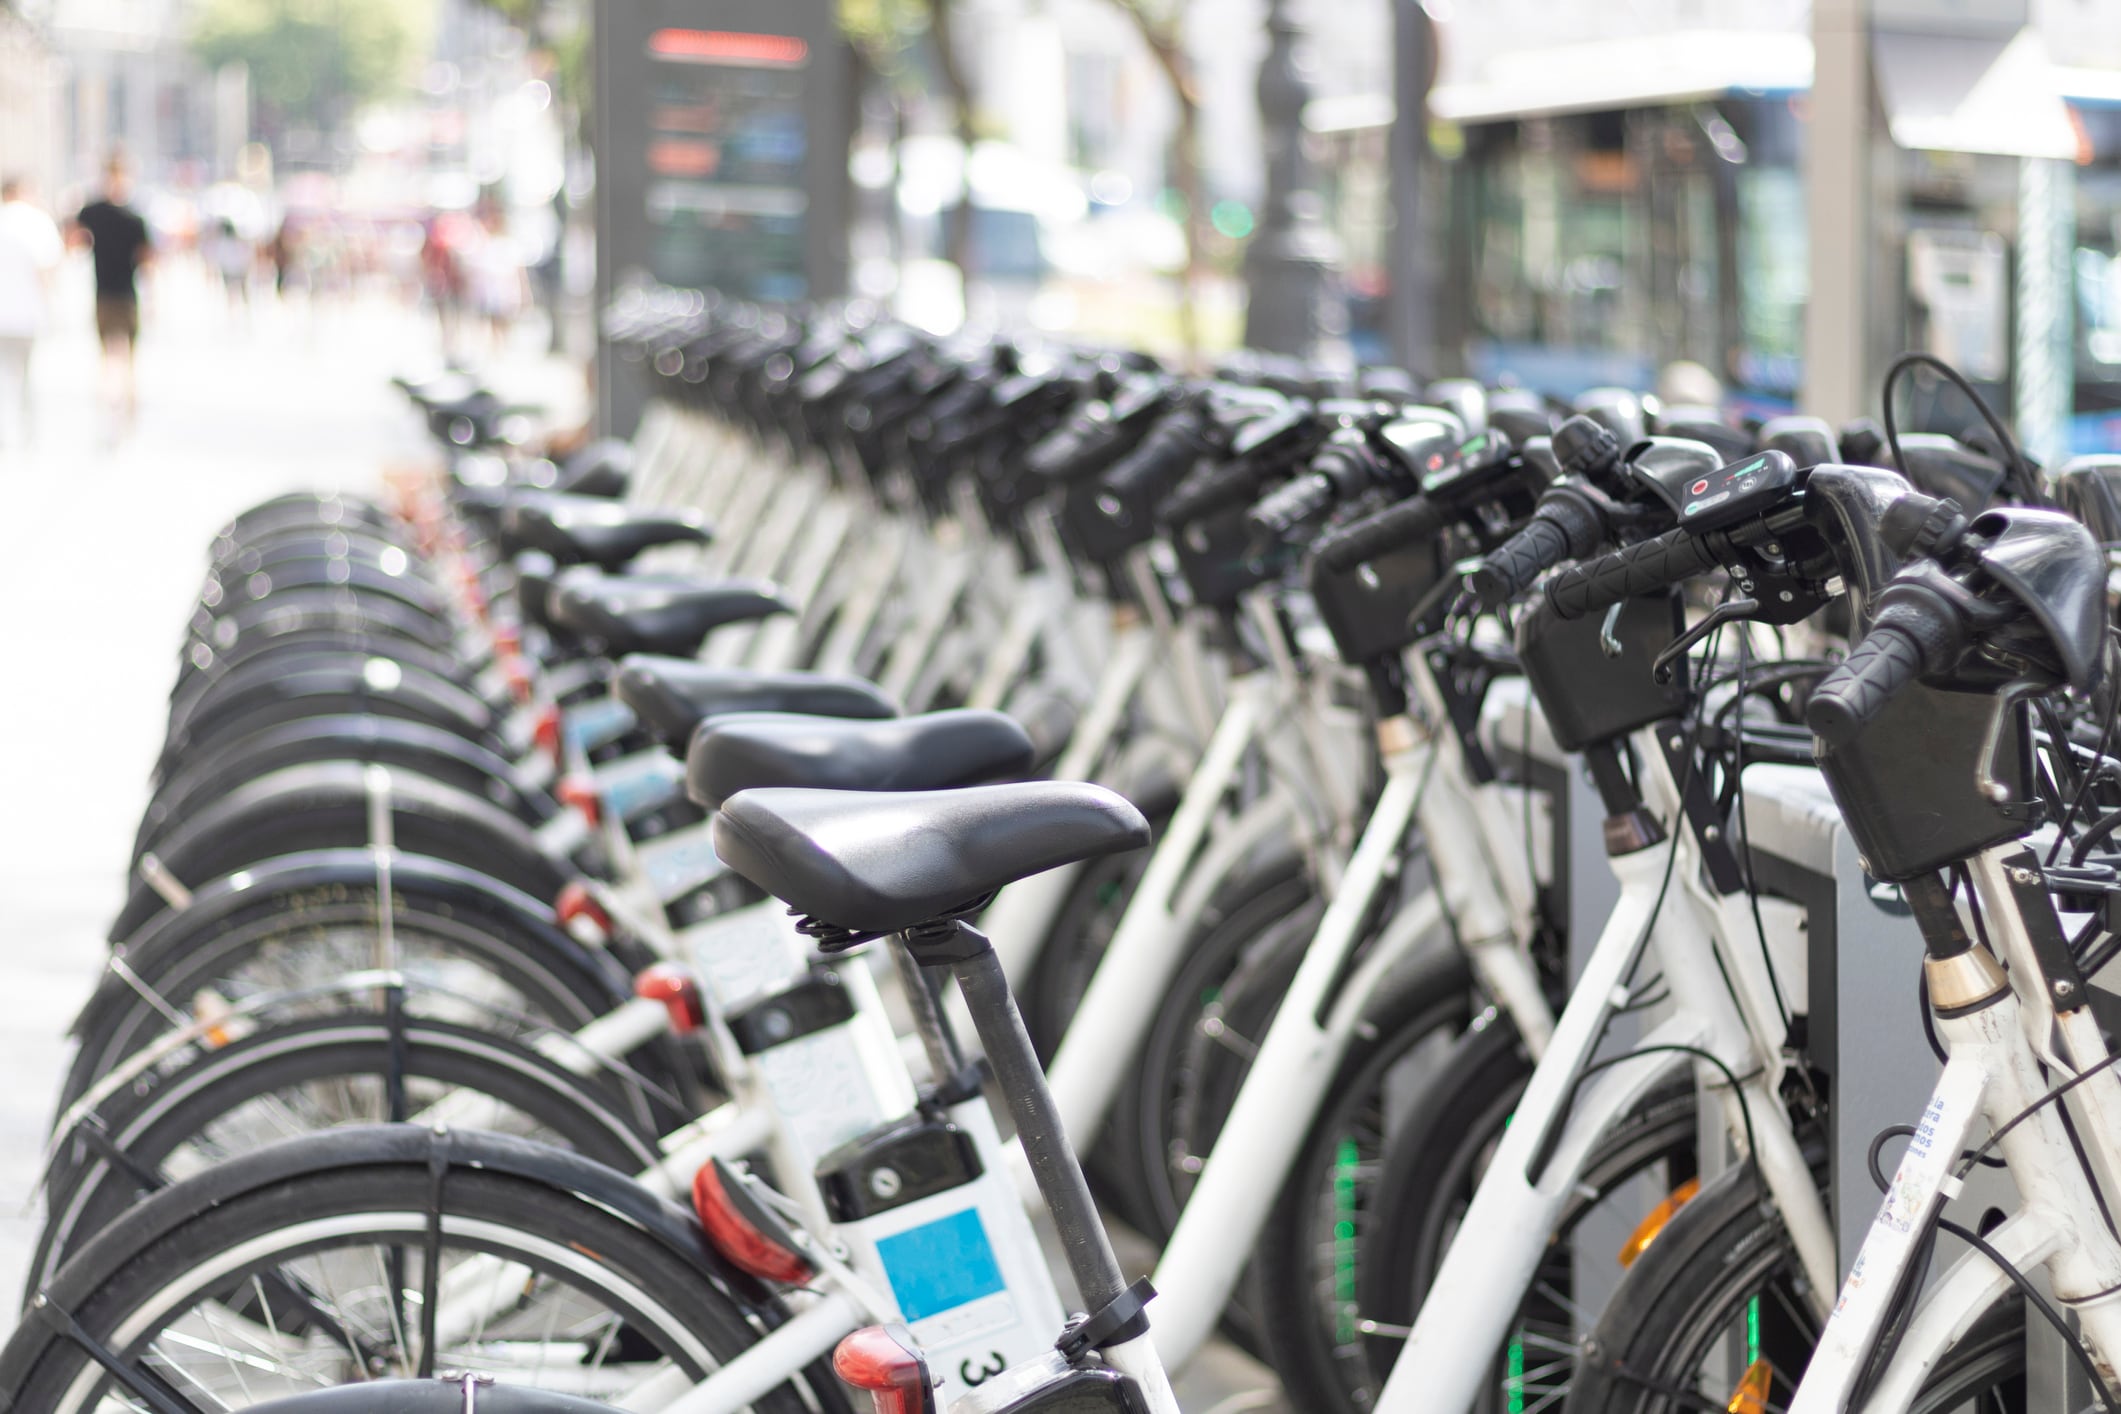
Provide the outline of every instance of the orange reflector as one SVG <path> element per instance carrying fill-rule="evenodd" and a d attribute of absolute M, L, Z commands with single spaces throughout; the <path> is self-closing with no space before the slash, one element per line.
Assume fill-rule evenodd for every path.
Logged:
<path fill-rule="evenodd" d="M 1617 1260 L 1624 1267 L 1630 1266 L 1653 1241 L 1676 1213 L 1699 1192 L 1699 1177 L 1687 1179 L 1651 1210 L 1633 1231 L 1618 1253 Z"/>
<path fill-rule="evenodd" d="M 1772 1387 L 1772 1372 L 1767 1360 L 1763 1358 L 1753 1362 L 1743 1375 L 1734 1394 L 1726 1406 L 1727 1414 L 1766 1414 Z"/>

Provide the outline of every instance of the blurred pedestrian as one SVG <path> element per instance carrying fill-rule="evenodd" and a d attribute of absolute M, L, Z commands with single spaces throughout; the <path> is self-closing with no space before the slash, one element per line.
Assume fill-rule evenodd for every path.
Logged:
<path fill-rule="evenodd" d="M 283 218 L 267 243 L 266 254 L 273 270 L 275 296 L 282 299 L 286 298 L 291 277 L 297 274 L 296 265 L 298 255 L 299 239 L 291 218 Z"/>
<path fill-rule="evenodd" d="M 437 318 L 445 358 L 457 357 L 465 288 L 465 261 L 463 247 L 468 243 L 468 222 L 457 213 L 438 211 L 426 222 L 420 257 L 422 284 Z"/>
<path fill-rule="evenodd" d="M 153 256 L 153 243 L 146 222 L 130 204 L 132 189 L 130 170 L 122 156 L 114 155 L 106 165 L 103 196 L 83 207 L 74 220 L 75 239 L 91 246 L 96 290 L 96 328 L 102 349 L 106 395 L 123 421 L 129 424 L 137 417 L 138 403 L 134 353 L 140 330 L 138 274 Z"/>
<path fill-rule="evenodd" d="M 250 282 L 255 262 L 255 251 L 251 242 L 239 231 L 232 217 L 221 215 L 213 219 L 202 242 L 203 253 L 209 266 L 219 275 L 226 298 L 232 310 L 248 311 Z"/>
<path fill-rule="evenodd" d="M 25 181 L 13 176 L 0 178 L 0 451 L 27 440 L 29 429 L 28 372 L 34 341 L 47 325 L 50 288 L 65 248 L 52 217 L 30 201 Z"/>
<path fill-rule="evenodd" d="M 528 297 L 528 280 L 522 251 L 506 231 L 501 210 L 497 203 L 488 203 L 480 213 L 479 231 L 470 254 L 469 289 L 474 310 L 485 320 L 494 352 L 504 351 L 513 325 Z"/>

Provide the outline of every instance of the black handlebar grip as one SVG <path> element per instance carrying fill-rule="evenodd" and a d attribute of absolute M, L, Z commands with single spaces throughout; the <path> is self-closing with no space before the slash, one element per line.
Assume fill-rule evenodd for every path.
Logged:
<path fill-rule="evenodd" d="M 1485 608 L 1493 608 L 1520 594 L 1542 571 L 1569 557 L 1568 535 L 1550 518 L 1535 517 L 1465 575 L 1465 584 Z"/>
<path fill-rule="evenodd" d="M 1240 458 L 1184 480 L 1157 508 L 1156 519 L 1164 525 L 1175 526 L 1199 519 L 1250 499 L 1265 473 L 1248 458 Z"/>
<path fill-rule="evenodd" d="M 1249 511 L 1247 521 L 1254 531 L 1278 539 L 1319 516 L 1331 507 L 1339 497 L 1335 481 L 1321 473 L 1306 473 L 1273 490 Z"/>
<path fill-rule="evenodd" d="M 1550 489 L 1542 498 L 1528 523 L 1466 575 L 1466 585 L 1486 608 L 1493 608 L 1523 592 L 1540 573 L 1568 559 L 1580 558 L 1593 552 L 1608 535 L 1607 517 L 1600 504 L 1577 486 L 1565 484 Z"/>
<path fill-rule="evenodd" d="M 1390 506 L 1374 514 L 1325 534 L 1314 546 L 1314 560 L 1326 571 L 1341 573 L 1409 543 L 1435 535 L 1452 519 L 1450 512 L 1426 497 L 1418 496 Z"/>
<path fill-rule="evenodd" d="M 1816 735 L 1830 747 L 1843 746 L 1879 715 L 1892 699 L 1919 678 L 1924 666 L 1923 652 L 1912 636 L 1893 624 L 1876 626 L 1843 661 L 1819 682 L 1806 705 L 1806 721 Z"/>
<path fill-rule="evenodd" d="M 1625 600 L 1673 585 L 1716 566 L 1722 557 L 1706 537 L 1698 537 L 1681 528 L 1619 551 L 1563 570 L 1546 583 L 1546 598 L 1557 615 L 1565 619 L 1579 618 Z"/>
<path fill-rule="evenodd" d="M 1136 448 L 1124 456 L 1100 479 L 1103 487 L 1122 499 L 1140 504 L 1154 501 L 1178 485 L 1209 447 L 1190 417 L 1180 417 L 1155 428 Z"/>

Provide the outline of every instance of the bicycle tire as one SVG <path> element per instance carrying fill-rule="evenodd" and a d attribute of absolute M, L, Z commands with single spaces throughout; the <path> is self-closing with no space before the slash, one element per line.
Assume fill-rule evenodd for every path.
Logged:
<path fill-rule="evenodd" d="M 150 1070 L 107 1098 L 86 1121 L 98 1126 L 98 1143 L 80 1137 L 60 1145 L 45 1183 L 46 1213 L 29 1269 L 29 1293 L 51 1277 L 70 1254 L 147 1195 L 148 1175 L 163 1175 L 173 1155 L 186 1150 L 179 1173 L 238 1155 L 255 1135 L 244 1130 L 240 1117 L 339 1124 L 385 1122 L 391 1085 L 398 1084 L 408 1118 L 432 1102 L 438 1092 L 466 1091 L 493 1100 L 534 1125 L 534 1136 L 625 1172 L 638 1172 L 658 1160 L 658 1136 L 683 1118 L 618 1076 L 576 1076 L 527 1045 L 489 1031 L 422 1017 L 403 1018 L 396 1029 L 382 1013 L 366 1011 L 308 1018 L 251 1034 L 215 1050 L 180 1055 L 175 1066 Z M 331 1106 L 348 1103 L 386 1107 L 386 1112 L 357 1117 L 334 1114 Z"/>
<path fill-rule="evenodd" d="M 1411 1327 L 1465 1207 L 1534 1069 L 1512 1024 L 1501 1015 L 1465 1036 L 1450 1067 L 1430 1086 L 1417 1116 L 1402 1129 L 1386 1158 L 1378 1193 L 1378 1217 L 1367 1240 L 1356 1277 L 1361 1319 L 1382 1328 L 1364 1339 L 1371 1372 L 1380 1388 L 1398 1354 L 1399 1338 L 1384 1331 Z M 1555 1231 L 1561 1238 L 1620 1185 L 1662 1163 L 1668 1188 L 1693 1173 L 1697 1118 L 1692 1085 L 1655 1092 L 1620 1121 L 1593 1152 Z M 1500 1414 L 1515 1403 L 1536 1404 L 1541 1396 L 1525 1387 L 1554 1378 L 1575 1349 L 1570 1243 L 1552 1240 L 1505 1345 L 1491 1356 L 1497 1373 L 1474 1406 L 1474 1414 Z M 1529 1368 L 1519 1363 L 1529 1351 L 1550 1357 Z"/>
<path fill-rule="evenodd" d="M 1816 1344 L 1816 1323 L 1799 1285 L 1801 1267 L 1780 1216 L 1764 1200 L 1750 1164 L 1727 1169 L 1680 1209 L 1629 1271 L 1582 1351 L 1569 1403 L 1570 1414 L 1671 1414 L 1694 1407 L 1676 1393 L 1712 1378 L 1698 1373 L 1708 1344 L 1723 1346 L 1717 1356 L 1743 1370 L 1755 1357 L 1769 1360 L 1773 1376 L 1768 1411 L 1781 1414 Z M 2025 1309 L 2014 1292 L 1978 1321 L 1940 1362 L 1909 1414 L 1945 1414 L 1986 1393 L 2007 1409 L 2023 1409 Z M 1719 1406 L 1729 1398 L 1727 1370 L 1713 1379 L 1726 1388 L 1711 1397 Z M 1742 1354 L 1727 1353 L 1742 1340 Z"/>
<path fill-rule="evenodd" d="M 98 1077 L 171 1024 L 130 979 L 181 1008 L 204 990 L 236 1000 L 250 991 L 270 991 L 372 967 L 379 893 L 376 883 L 334 880 L 264 889 L 202 919 L 192 912 L 175 913 L 115 954 L 130 976 L 108 975 L 73 1026 L 79 1044 L 58 1103 L 61 1113 L 90 1088 Z M 614 961 L 582 949 L 563 934 L 535 931 L 465 895 L 396 874 L 391 885 L 393 932 L 407 971 L 427 983 L 430 996 L 447 996 L 451 984 L 491 986 L 494 998 L 571 1031 L 627 999 L 628 989 Z"/>
<path fill-rule="evenodd" d="M 1291 851 L 1245 877 L 1240 886 L 1221 891 L 1205 912 L 1145 1037 L 1134 1081 L 1119 1092 L 1106 1131 L 1121 1180 L 1134 1196 L 1130 1209 L 1143 1232 L 1158 1243 L 1168 1240 L 1199 1167 L 1186 1160 L 1206 1154 L 1199 1131 L 1189 1127 L 1184 1103 L 1203 1009 L 1214 1005 L 1254 951 L 1301 954 L 1322 909 L 1300 860 Z M 1218 1123 L 1235 1091 L 1221 1103 Z"/>
<path fill-rule="evenodd" d="M 484 1264 L 509 1263 L 492 1279 L 501 1291 L 434 1288 L 444 1298 L 467 1295 L 477 1322 L 458 1345 L 435 1350 L 428 1364 L 510 1372 L 538 1346 L 533 1373 L 565 1374 L 579 1392 L 588 1355 L 636 1381 L 665 1360 L 696 1379 L 754 1342 L 784 1315 L 768 1292 L 714 1258 L 692 1216 L 600 1165 L 563 1151 L 495 1135 L 439 1132 L 408 1125 L 343 1130 L 290 1141 L 218 1167 L 157 1194 L 100 1234 L 53 1278 L 0 1354 L 0 1386 L 24 1414 L 69 1414 L 93 1406 L 112 1378 L 88 1353 L 96 1345 L 131 1372 L 175 1370 L 170 1353 L 196 1350 L 183 1321 L 197 1309 L 212 1337 L 206 1354 L 229 1354 L 235 1383 L 209 1386 L 201 1363 L 184 1367 L 183 1382 L 236 1405 L 297 1391 L 264 1387 L 269 1372 L 301 1388 L 417 1371 L 421 1340 L 405 1297 L 422 1278 L 428 1246 Z M 522 1329 L 543 1333 L 532 1343 L 507 1318 L 568 1297 L 587 1298 L 602 1315 L 593 1327 L 531 1319 Z M 798 1414 L 812 1407 L 791 1382 L 756 1402 L 758 1414 Z M 829 1374 L 816 1366 L 795 1376 L 824 1408 L 846 1408 Z M 337 1280 L 336 1254 L 372 1243 L 377 1264 L 357 1263 L 364 1289 Z M 549 1358 L 581 1345 L 573 1366 Z M 431 1319 L 446 1319 L 438 1298 Z"/>

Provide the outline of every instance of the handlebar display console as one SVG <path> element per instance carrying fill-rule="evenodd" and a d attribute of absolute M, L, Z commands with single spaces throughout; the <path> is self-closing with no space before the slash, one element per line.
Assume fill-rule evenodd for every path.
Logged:
<path fill-rule="evenodd" d="M 1640 482 L 1670 506 L 1679 526 L 1694 534 L 1736 523 L 1782 503 L 1798 478 L 1796 463 L 1784 451 L 1768 450 L 1709 472 L 1695 474 L 1692 470 L 1653 472 L 1638 464 L 1633 469 Z"/>

